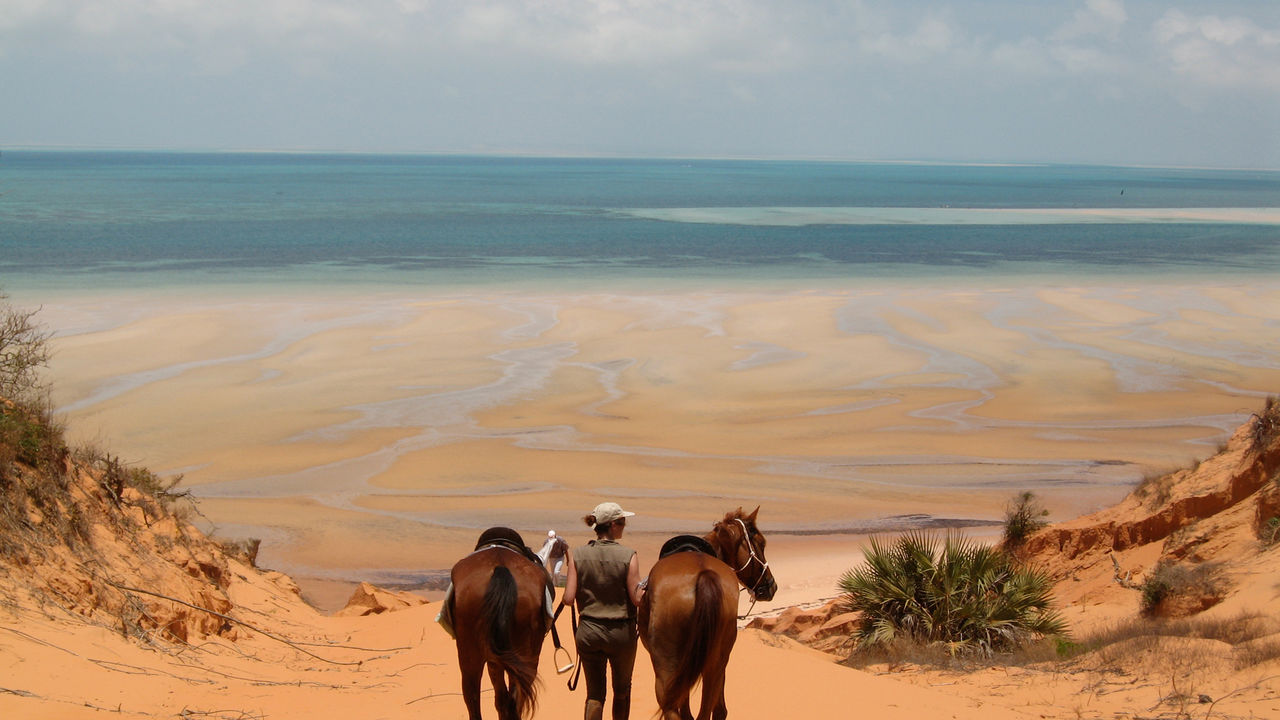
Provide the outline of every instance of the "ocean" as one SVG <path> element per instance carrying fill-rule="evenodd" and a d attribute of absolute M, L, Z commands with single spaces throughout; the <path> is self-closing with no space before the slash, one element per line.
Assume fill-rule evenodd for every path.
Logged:
<path fill-rule="evenodd" d="M 865 282 L 900 279 L 1126 275 L 1153 277 L 1264 275 L 1280 272 L 1280 172 L 1044 165 L 987 166 L 824 162 L 531 158 L 406 155 L 5 151 L 0 158 L 0 288 L 58 290 L 243 285 L 399 286 L 404 287 L 630 284 Z"/>

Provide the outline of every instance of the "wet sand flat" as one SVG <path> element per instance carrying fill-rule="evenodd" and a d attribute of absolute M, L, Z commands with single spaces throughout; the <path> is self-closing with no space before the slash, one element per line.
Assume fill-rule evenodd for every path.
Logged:
<path fill-rule="evenodd" d="M 58 403 L 74 435 L 166 475 L 180 473 L 219 534 L 263 537 L 263 563 L 305 578 L 414 582 L 451 565 L 484 527 L 504 523 L 529 534 L 532 545 L 547 528 L 587 539 L 579 517 L 604 498 L 638 512 L 629 532 L 646 565 L 663 538 L 678 532 L 703 531 L 729 508 L 761 505 L 761 526 L 779 538 L 779 555 L 851 557 L 862 533 L 943 520 L 994 522 L 1013 493 L 1034 489 L 1059 519 L 1112 503 L 1144 475 L 1203 458 L 1280 383 L 1280 285 L 1134 283 L 1102 285 L 914 287 L 559 293 L 523 291 L 294 293 L 190 298 L 122 293 L 90 300 L 70 296 L 45 300 L 40 319 L 56 332 L 53 378 Z"/>

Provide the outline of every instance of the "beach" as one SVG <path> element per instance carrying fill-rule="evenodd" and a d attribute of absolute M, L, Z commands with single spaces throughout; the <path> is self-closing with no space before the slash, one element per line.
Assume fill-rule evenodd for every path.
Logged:
<path fill-rule="evenodd" d="M 968 166 L 859 163 L 296 154 L 6 151 L 0 287 L 50 331 L 52 402 L 74 439 L 156 472 L 196 499 L 203 528 L 224 539 L 261 538 L 260 563 L 297 577 L 311 601 L 331 610 L 359 580 L 438 593 L 448 569 L 490 525 L 515 527 L 535 548 L 551 528 L 577 543 L 590 538 L 581 516 L 607 498 L 638 514 L 627 533 L 646 569 L 663 541 L 677 533 L 704 533 L 730 509 L 758 507 L 785 604 L 825 597 L 871 534 L 944 527 L 992 538 L 1010 497 L 1029 489 L 1059 521 L 1112 504 L 1143 477 L 1204 459 L 1280 385 L 1276 172 L 1082 166 Z"/>
<path fill-rule="evenodd" d="M 1205 458 L 1280 382 L 1275 326 L 1280 319 L 1280 283 L 1023 285 L 1007 281 L 962 286 L 887 284 L 861 289 L 830 286 L 754 292 L 740 288 L 566 293 L 497 288 L 442 292 L 383 290 L 176 294 L 160 290 L 40 297 L 40 320 L 54 330 L 53 397 L 75 440 L 108 448 L 128 463 L 144 465 L 193 494 L 209 530 L 222 537 L 263 539 L 260 564 L 292 574 L 318 606 L 337 608 L 360 579 L 432 592 L 486 526 L 513 526 L 536 548 L 549 528 L 579 543 L 590 536 L 579 518 L 599 501 L 612 498 L 638 514 L 627 533 L 647 568 L 667 536 L 705 532 L 729 509 L 757 507 L 780 584 L 776 607 L 832 596 L 834 580 L 857 559 L 868 533 L 952 526 L 991 537 L 1008 500 L 1023 489 L 1035 492 L 1058 520 L 1110 505 L 1143 477 Z"/>
<path fill-rule="evenodd" d="M 634 512 L 624 535 L 646 573 L 669 536 L 706 533 L 732 509 L 756 510 L 778 592 L 770 603 L 739 595 L 739 633 L 727 686 L 735 717 L 844 713 L 855 703 L 883 717 L 1098 717 L 1181 702 L 1185 685 L 1235 707 L 1272 702 L 1267 665 L 1231 666 L 1246 641 L 1187 652 L 1124 646 L 1121 665 L 1102 655 L 1022 672 L 1004 667 L 959 676 L 894 662 L 859 672 L 796 642 L 820 631 L 838 642 L 852 627 L 827 604 L 872 537 L 923 529 L 997 541 L 1007 502 L 1030 490 L 1066 532 L 1088 512 L 1126 536 L 1156 510 L 1200 527 L 1167 528 L 1188 548 L 1243 562 L 1231 573 L 1240 590 L 1213 611 L 1275 615 L 1264 602 L 1275 565 L 1245 516 L 1259 499 L 1229 507 L 1230 526 L 1179 514 L 1208 479 L 1234 484 L 1217 451 L 1280 387 L 1276 173 L 1137 168 L 896 166 L 873 164 L 222 154 L 5 152 L 9 213 L 0 216 L 0 289 L 49 331 L 51 402 L 72 443 L 73 495 L 98 501 L 59 517 L 95 517 L 92 563 L 78 541 L 11 572 L 2 657 L 10 658 L 0 705 L 20 713 L 153 715 L 157 707 L 210 717 L 462 716 L 453 644 L 434 620 L 451 568 L 491 525 L 514 527 L 534 549 L 552 528 L 576 546 L 592 537 L 581 517 L 605 499 Z M 1108 556 L 1103 543 L 1067 542 L 1055 592 L 1075 635 L 1136 615 L 1138 593 L 1112 576 L 1150 577 L 1168 542 L 1158 539 Z M 106 492 L 103 457 L 158 474 L 173 520 Z M 369 618 L 342 614 L 359 582 L 423 595 L 429 604 Z M 169 616 L 187 618 L 171 635 L 218 634 L 156 653 L 151 630 L 121 639 L 122 629 L 167 626 Z M 582 700 L 546 671 L 543 714 L 576 713 Z M 650 667 L 637 662 L 635 712 L 654 712 Z M 1162 497 L 1167 471 L 1201 464 L 1184 491 Z M 1213 660 L 1213 670 L 1161 664 L 1183 655 Z M 1250 436 L 1246 425 L 1229 457 L 1243 460 Z M 253 560 L 236 550 L 250 537 L 262 541 Z M 559 662 L 544 645 L 542 668 Z"/>
<path fill-rule="evenodd" d="M 0 131 L 0 720 L 345 720 L 594 718 L 602 704 L 636 719 L 693 720 L 679 689 L 708 660 L 688 699 L 700 720 L 865 716 L 878 720 L 1280 720 L 1280 2 L 846 3 L 511 2 L 24 2 L 0 3 L 0 74 L 12 100 Z M 534 552 L 555 535 L 568 542 L 574 577 L 546 574 L 488 540 L 512 531 Z M 608 532 L 626 548 L 579 556 L 596 537 L 588 514 L 607 501 L 628 511 Z M 619 641 L 632 628 L 640 641 L 631 669 Z M 612 659 L 601 704 L 600 645 Z"/>

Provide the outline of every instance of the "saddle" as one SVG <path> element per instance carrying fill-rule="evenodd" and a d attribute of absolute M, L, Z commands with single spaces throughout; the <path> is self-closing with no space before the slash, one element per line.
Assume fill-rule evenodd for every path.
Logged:
<path fill-rule="evenodd" d="M 541 559 L 524 543 L 521 535 L 513 529 L 499 526 L 487 529 L 480 535 L 475 547 L 476 551 L 493 546 L 503 547 L 521 555 L 540 566 L 543 565 Z"/>
<path fill-rule="evenodd" d="M 499 547 L 510 550 L 524 557 L 541 569 L 543 573 L 545 585 L 545 606 L 548 616 L 554 616 L 553 605 L 555 590 L 554 581 L 542 561 L 537 554 L 524 544 L 522 537 L 515 529 L 498 526 L 487 529 L 482 533 L 477 541 L 474 552 L 491 547 Z"/>
<path fill-rule="evenodd" d="M 659 559 L 681 552 L 700 552 L 717 558 L 715 548 L 703 537 L 692 535 L 679 535 L 669 539 L 663 545 L 659 553 Z"/>
<path fill-rule="evenodd" d="M 548 617 L 553 617 L 554 583 L 538 555 L 525 545 L 521 536 L 515 529 L 498 526 L 484 531 L 478 539 L 472 554 L 489 548 L 498 547 L 512 551 L 533 563 L 542 571 L 545 585 L 544 592 L 544 609 Z M 451 581 L 436 619 L 451 637 L 456 637 L 453 627 L 454 597 L 454 587 Z M 551 628 L 554 633 L 554 625 Z"/>

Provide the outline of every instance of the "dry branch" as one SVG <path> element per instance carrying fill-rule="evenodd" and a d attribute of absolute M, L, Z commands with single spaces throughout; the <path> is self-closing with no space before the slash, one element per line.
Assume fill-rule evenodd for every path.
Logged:
<path fill-rule="evenodd" d="M 140 593 L 171 601 L 212 615 L 237 624 L 271 639 L 287 645 L 304 654 L 327 663 L 345 666 L 360 666 L 364 661 L 345 662 L 332 660 L 311 652 L 291 641 L 280 637 L 236 618 L 166 595 L 138 588 L 129 587 L 107 580 L 107 584 L 123 591 Z"/>
<path fill-rule="evenodd" d="M 1129 589 L 1140 589 L 1141 586 L 1131 580 L 1132 571 L 1124 572 L 1121 568 L 1114 552 L 1108 553 L 1114 568 L 1114 581 L 1123 587 Z"/>

